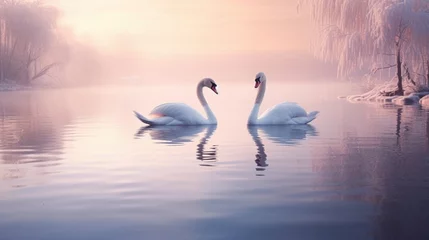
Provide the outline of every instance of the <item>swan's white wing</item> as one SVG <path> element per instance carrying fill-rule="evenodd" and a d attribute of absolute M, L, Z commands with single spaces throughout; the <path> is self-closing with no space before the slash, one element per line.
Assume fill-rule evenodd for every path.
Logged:
<path fill-rule="evenodd" d="M 309 116 L 305 110 L 297 104 L 289 102 L 285 102 L 274 106 L 264 112 L 258 120 L 258 124 L 270 124 L 274 125 L 281 124 L 305 124 L 313 120 L 316 116 Z"/>
<path fill-rule="evenodd" d="M 194 109 L 187 105 L 183 103 L 167 103 L 158 106 L 151 111 L 150 115 L 156 118 L 169 117 L 175 120 L 168 125 L 191 125 L 206 124 L 207 120 L 198 112 Z"/>
<path fill-rule="evenodd" d="M 261 118 L 267 117 L 274 118 L 283 118 L 287 117 L 290 118 L 307 116 L 307 112 L 301 107 L 297 104 L 295 103 L 285 102 L 276 105 L 265 111 L 261 116 Z"/>

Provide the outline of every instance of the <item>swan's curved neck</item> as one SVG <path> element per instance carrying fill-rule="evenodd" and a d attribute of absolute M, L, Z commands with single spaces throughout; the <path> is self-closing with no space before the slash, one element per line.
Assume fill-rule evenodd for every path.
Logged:
<path fill-rule="evenodd" d="M 204 81 L 201 81 L 197 86 L 197 96 L 207 115 L 209 123 L 213 124 L 218 122 L 215 116 L 209 106 L 203 94 Z"/>
<path fill-rule="evenodd" d="M 255 103 L 248 120 L 248 124 L 256 124 L 260 107 L 261 104 L 263 100 L 266 88 L 266 81 L 264 81 L 260 84 L 259 88 L 256 99 L 255 98 Z"/>
<path fill-rule="evenodd" d="M 263 100 L 266 89 L 266 81 L 264 81 L 260 84 L 257 96 L 255 100 L 255 104 L 261 104 Z"/>

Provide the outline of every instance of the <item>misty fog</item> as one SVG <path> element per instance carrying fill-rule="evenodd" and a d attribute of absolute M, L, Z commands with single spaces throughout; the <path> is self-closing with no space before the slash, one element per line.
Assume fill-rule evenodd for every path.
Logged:
<path fill-rule="evenodd" d="M 265 71 L 273 81 L 308 81 L 335 78 L 335 66 L 314 59 L 308 50 L 309 41 L 305 39 L 311 29 L 294 8 L 296 3 L 286 4 L 273 1 L 266 4 L 254 2 L 260 8 L 255 8 L 251 5 L 246 9 L 234 4 L 227 7 L 211 2 L 200 4 L 185 3 L 177 4 L 173 1 L 120 1 L 112 0 L 100 2 L 70 1 L 53 0 L 39 2 L 23 1 L 5 1 L 0 4 L 5 14 L 2 21 L 3 51 L 3 60 L 0 65 L 3 71 L 0 81 L 29 85 L 44 84 L 54 86 L 81 86 L 106 83 L 125 84 L 152 83 L 158 80 L 162 82 L 183 81 L 194 82 L 203 77 L 211 77 L 228 81 L 246 81 L 259 71 Z M 276 11 L 272 18 L 267 18 L 278 4 L 284 4 L 285 11 L 291 14 L 285 18 L 283 12 Z M 296 20 L 301 20 L 302 26 L 296 24 Z M 218 14 L 220 18 L 211 18 Z"/>

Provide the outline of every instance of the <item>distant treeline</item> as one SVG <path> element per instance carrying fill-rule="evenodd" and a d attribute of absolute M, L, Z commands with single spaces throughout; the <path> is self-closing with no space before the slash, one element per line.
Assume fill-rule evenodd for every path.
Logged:
<path fill-rule="evenodd" d="M 57 23 L 59 12 L 56 8 L 46 5 L 40 1 L 8 0 L 0 0 L 0 82 L 9 81 L 14 81 L 21 84 L 29 84 L 33 80 L 40 78 L 49 72 L 52 68 L 61 63 L 58 59 L 53 59 L 48 53 L 58 40 L 58 37 L 56 33 Z"/>

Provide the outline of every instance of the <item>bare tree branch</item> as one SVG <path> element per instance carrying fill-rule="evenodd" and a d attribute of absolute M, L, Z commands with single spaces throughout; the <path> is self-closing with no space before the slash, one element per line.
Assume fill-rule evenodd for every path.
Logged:
<path fill-rule="evenodd" d="M 34 80 L 40 77 L 41 77 L 47 73 L 50 69 L 58 64 L 59 63 L 56 62 L 52 63 L 46 66 L 40 71 L 34 75 L 31 79 L 32 80 Z"/>
<path fill-rule="evenodd" d="M 383 67 L 380 67 L 372 69 L 372 72 L 375 73 L 380 70 L 392 68 L 398 66 L 395 64 L 387 66 Z"/>
<path fill-rule="evenodd" d="M 393 53 L 376 53 L 380 55 L 391 56 L 395 56 L 395 54 Z"/>
<path fill-rule="evenodd" d="M 411 75 L 409 69 L 405 63 L 404 66 L 403 66 L 405 70 L 405 75 L 410 82 L 415 86 L 416 86 L 416 85 L 415 81 L 411 78 Z"/>
<path fill-rule="evenodd" d="M 413 71 L 412 73 L 419 76 L 427 78 L 426 77 L 426 76 L 417 72 Z"/>

